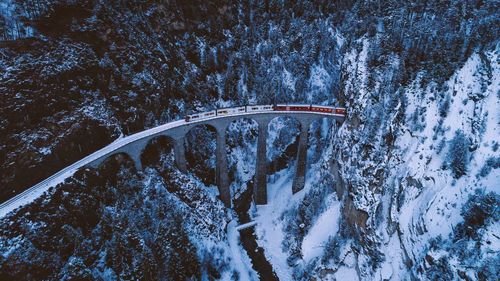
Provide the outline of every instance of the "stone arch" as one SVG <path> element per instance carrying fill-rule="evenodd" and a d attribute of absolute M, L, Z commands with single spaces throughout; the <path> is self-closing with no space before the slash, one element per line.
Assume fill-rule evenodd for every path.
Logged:
<path fill-rule="evenodd" d="M 228 173 L 229 183 L 231 183 L 231 190 L 234 198 L 238 198 L 245 191 L 253 185 L 256 170 L 257 148 L 259 129 L 259 125 L 257 121 L 250 117 L 241 116 L 242 117 L 231 120 L 226 127 L 226 144 Z"/>
<path fill-rule="evenodd" d="M 89 165 L 90 166 L 98 169 L 98 173 L 105 183 L 110 186 L 114 187 L 117 192 L 129 192 L 133 191 L 129 187 L 136 185 L 128 185 L 120 184 L 122 179 L 125 177 L 136 178 L 138 177 L 137 173 L 141 168 L 137 166 L 137 162 L 131 154 L 127 152 L 118 150 L 104 156 L 100 159 L 98 159 Z M 124 174 L 120 172 L 124 168 L 126 169 L 135 170 L 135 172 L 130 173 L 128 172 Z"/>
<path fill-rule="evenodd" d="M 199 177 L 204 183 L 208 185 L 216 183 L 216 164 L 217 128 L 211 124 L 201 123 L 190 128 L 186 133 L 184 138 L 185 156 L 186 162 L 189 167 L 190 172 Z"/>
<path fill-rule="evenodd" d="M 172 137 L 165 135 L 161 135 L 153 137 L 149 140 L 140 154 L 140 159 L 143 167 L 147 167 L 152 166 L 159 165 L 161 160 L 168 161 L 173 165 L 175 161 L 174 155 L 173 153 L 175 145 L 175 141 Z"/>
<path fill-rule="evenodd" d="M 107 173 L 111 171 L 115 172 L 122 166 L 133 168 L 140 171 L 141 167 L 137 167 L 137 164 L 133 156 L 126 152 L 114 152 L 114 153 L 107 155 L 99 162 L 94 164 L 93 166 L 98 169 L 103 173 Z"/>
<path fill-rule="evenodd" d="M 299 138 L 302 127 L 302 122 L 301 124 L 300 119 L 292 115 L 282 115 L 271 118 L 267 128 L 268 136 L 266 143 L 267 147 L 273 147 L 277 148 L 275 151 L 268 149 L 266 157 L 269 165 L 268 170 L 268 174 L 273 174 L 289 166 L 296 158 Z"/>
<path fill-rule="evenodd" d="M 327 146 L 335 133 L 337 128 L 338 121 L 334 119 L 327 116 L 319 116 L 311 120 L 309 128 L 308 151 L 308 163 L 314 163 L 318 161 L 321 156 L 321 148 Z"/>

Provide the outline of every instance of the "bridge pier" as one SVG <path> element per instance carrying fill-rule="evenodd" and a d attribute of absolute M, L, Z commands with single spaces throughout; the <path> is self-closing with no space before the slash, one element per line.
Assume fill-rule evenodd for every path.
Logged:
<path fill-rule="evenodd" d="M 270 120 L 265 119 L 261 120 L 257 120 L 258 126 L 258 134 L 257 151 L 256 168 L 254 186 L 254 200 L 257 205 L 263 205 L 267 204 L 267 143 L 266 143 L 268 131 L 268 125 Z"/>
<path fill-rule="evenodd" d="M 122 153 L 127 155 L 132 160 L 137 171 L 142 170 L 141 154 L 147 143 L 148 139 L 144 139 L 138 140 L 129 144 L 125 147 L 120 148 L 110 153 L 108 153 L 92 161 L 85 165 L 86 166 L 98 169 L 102 163 L 103 163 L 110 157 L 114 155 Z"/>
<path fill-rule="evenodd" d="M 127 148 L 128 149 L 123 149 L 121 152 L 126 154 L 130 156 L 133 161 L 137 170 L 138 171 L 142 170 L 142 166 L 141 155 L 144 149 L 148 143 L 149 142 L 149 138 L 145 138 L 136 141 L 130 144 Z"/>
<path fill-rule="evenodd" d="M 174 157 L 177 168 L 183 173 L 187 173 L 187 167 L 186 163 L 185 154 L 184 137 L 179 137 L 181 138 L 174 139 Z"/>
<path fill-rule="evenodd" d="M 306 121 L 301 121 L 301 132 L 299 136 L 299 140 L 297 157 L 296 164 L 296 171 L 295 176 L 293 180 L 292 186 L 292 190 L 293 194 L 297 193 L 304 188 L 305 183 L 305 179 L 307 167 L 307 161 L 308 139 L 309 127 L 311 122 L 308 120 L 304 120 Z"/>
<path fill-rule="evenodd" d="M 135 167 L 137 171 L 141 171 L 143 169 L 142 164 L 140 153 L 138 155 L 134 153 L 135 154 L 129 154 L 129 155 L 132 159 L 134 163 Z"/>
<path fill-rule="evenodd" d="M 216 126 L 217 135 L 216 148 L 216 159 L 217 157 L 216 166 L 216 182 L 219 190 L 220 200 L 224 203 L 226 207 L 231 207 L 231 199 L 229 179 L 228 172 L 227 155 L 226 146 L 226 123 L 224 122 L 221 124 Z"/>

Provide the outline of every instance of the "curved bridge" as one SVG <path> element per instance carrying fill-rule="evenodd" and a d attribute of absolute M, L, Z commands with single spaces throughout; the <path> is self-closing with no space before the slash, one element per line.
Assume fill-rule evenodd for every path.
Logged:
<path fill-rule="evenodd" d="M 194 127 L 200 125 L 207 125 L 215 128 L 217 136 L 216 162 L 216 182 L 219 190 L 220 198 L 228 208 L 231 204 L 230 185 L 228 174 L 226 144 L 226 129 L 231 122 L 243 118 L 252 119 L 258 123 L 258 135 L 256 168 L 254 190 L 254 199 L 257 204 L 267 204 L 267 181 L 266 142 L 268 125 L 272 119 L 281 116 L 287 116 L 298 120 L 301 125 L 297 158 L 296 172 L 292 188 L 294 193 L 299 191 L 304 187 L 306 168 L 308 133 L 309 125 L 315 120 L 327 117 L 340 122 L 344 121 L 344 115 L 332 113 L 307 111 L 271 111 L 256 111 L 236 113 L 231 115 L 215 116 L 188 122 L 184 120 L 179 120 L 162 125 L 122 138 L 118 139 L 107 146 L 93 153 L 65 168 L 45 180 L 10 199 L 0 205 L 0 217 L 17 208 L 32 201 L 43 194 L 46 190 L 72 176 L 79 168 L 87 166 L 98 167 L 108 158 L 119 153 L 127 154 L 134 162 L 137 169 L 142 169 L 141 153 L 153 139 L 164 136 L 170 139 L 174 145 L 175 162 L 179 170 L 183 172 L 187 172 L 184 147 L 184 137 Z"/>

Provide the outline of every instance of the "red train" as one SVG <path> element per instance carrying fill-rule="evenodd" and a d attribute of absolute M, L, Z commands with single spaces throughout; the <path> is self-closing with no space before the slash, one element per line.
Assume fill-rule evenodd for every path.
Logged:
<path fill-rule="evenodd" d="M 238 114 L 246 112 L 257 112 L 280 111 L 308 111 L 324 113 L 336 114 L 341 115 L 345 115 L 346 111 L 345 108 L 339 108 L 327 106 L 310 105 L 296 104 L 278 104 L 276 105 L 260 105 L 244 106 L 233 108 L 224 108 L 202 113 L 195 114 L 186 116 L 184 121 L 189 122 L 195 120 L 204 119 L 217 116 L 232 115 Z"/>

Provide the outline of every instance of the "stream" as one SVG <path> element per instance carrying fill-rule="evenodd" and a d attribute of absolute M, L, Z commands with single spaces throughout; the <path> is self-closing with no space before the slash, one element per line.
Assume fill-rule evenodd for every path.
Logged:
<path fill-rule="evenodd" d="M 260 280 L 264 281 L 279 280 L 274 271 L 271 265 L 264 255 L 264 249 L 258 246 L 257 242 L 257 238 L 254 232 L 254 226 L 240 231 L 240 240 L 242 245 L 252 262 L 252 268 L 260 275 Z M 237 200 L 234 200 L 234 209 L 238 217 L 239 223 L 242 224 L 250 222 L 250 217 L 248 213 L 251 205 L 253 185 L 249 183 L 245 192 L 244 191 Z"/>

